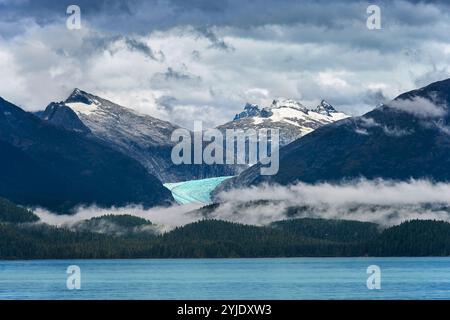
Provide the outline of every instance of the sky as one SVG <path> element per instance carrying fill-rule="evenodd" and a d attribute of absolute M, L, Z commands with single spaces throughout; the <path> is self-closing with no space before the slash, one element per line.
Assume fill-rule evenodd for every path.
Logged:
<path fill-rule="evenodd" d="M 64 100 L 75 87 L 142 112 L 192 129 L 194 121 L 204 121 L 204 126 L 215 126 L 231 120 L 247 102 L 268 106 L 272 100 L 282 97 L 295 99 L 310 107 L 315 107 L 323 98 L 340 110 L 353 115 L 360 115 L 406 91 L 450 77 L 450 3 L 446 1 L 379 1 L 339 0 L 335 1 L 241 0 L 109 0 L 60 0 L 0 0 L 0 96 L 30 111 L 41 110 L 52 101 Z M 381 30 L 369 30 L 366 26 L 368 5 L 379 5 L 381 12 Z M 79 5 L 81 12 L 81 29 L 68 29 L 66 8 L 72 4 Z"/>

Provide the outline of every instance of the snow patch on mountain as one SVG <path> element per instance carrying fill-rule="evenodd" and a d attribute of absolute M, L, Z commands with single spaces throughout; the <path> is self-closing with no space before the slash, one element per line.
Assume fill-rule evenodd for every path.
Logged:
<path fill-rule="evenodd" d="M 165 145 L 165 146 L 174 144 L 170 140 L 171 133 L 179 127 L 168 122 L 146 115 L 140 114 L 133 110 L 77 89 L 76 88 L 66 101 L 66 105 L 76 112 L 85 125 L 89 127 L 93 133 L 95 133 L 105 140 L 112 141 L 125 147 L 130 144 L 132 140 L 136 147 L 143 148 Z"/>
<path fill-rule="evenodd" d="M 233 121 L 217 127 L 222 130 L 229 129 L 242 129 L 240 130 L 267 128 L 280 129 L 280 144 L 283 146 L 302 136 L 306 135 L 321 126 L 341 120 L 349 117 L 349 115 L 338 111 L 330 104 L 324 100 L 314 109 L 308 108 L 301 103 L 291 99 L 281 99 L 273 100 L 271 105 L 267 107 L 261 107 L 255 104 L 246 103 L 244 111 L 236 115 Z"/>
<path fill-rule="evenodd" d="M 97 111 L 98 109 L 98 105 L 94 103 L 90 104 L 87 104 L 78 102 L 76 103 L 67 103 L 66 105 L 79 115 L 83 114 L 84 115 L 89 115 Z"/>
<path fill-rule="evenodd" d="M 64 102 L 66 106 L 73 110 L 85 126 L 89 128 L 93 135 L 113 147 L 138 161 L 152 174 L 164 182 L 175 182 L 220 176 L 233 175 L 237 172 L 234 167 L 213 165 L 175 165 L 171 159 L 171 152 L 175 142 L 171 141 L 172 133 L 180 127 L 169 122 L 158 119 L 148 115 L 141 114 L 136 111 L 83 91 L 76 88 L 71 95 Z"/>

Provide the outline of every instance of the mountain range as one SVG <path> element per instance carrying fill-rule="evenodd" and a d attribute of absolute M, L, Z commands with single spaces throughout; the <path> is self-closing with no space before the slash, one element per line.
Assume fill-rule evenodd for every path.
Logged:
<path fill-rule="evenodd" d="M 43 120 L 56 126 L 97 138 L 108 145 L 140 162 L 149 172 L 164 183 L 177 182 L 223 176 L 235 175 L 249 167 L 244 165 L 214 165 L 192 164 L 173 165 L 171 158 L 171 151 L 176 142 L 170 140 L 172 132 L 180 127 L 172 123 L 139 113 L 129 108 L 117 104 L 79 89 L 75 89 L 64 102 L 51 102 L 44 111 L 36 114 Z M 270 107 L 264 108 L 255 105 L 247 104 L 244 108 L 244 112 L 237 115 L 234 120 L 218 127 L 219 130 L 234 129 L 243 129 L 276 128 L 280 130 L 281 147 L 321 126 L 348 117 L 343 113 L 336 111 L 331 105 L 324 101 L 314 109 L 309 109 L 294 100 L 280 99 L 274 101 Z"/>
<path fill-rule="evenodd" d="M 76 88 L 65 101 L 50 103 L 45 110 L 34 114 L 26 112 L 8 101 L 0 99 L 0 196 L 26 206 L 41 206 L 60 213 L 67 212 L 80 205 L 96 205 L 105 207 L 138 204 L 148 207 L 173 203 L 172 194 L 161 183 L 185 181 L 204 178 L 235 175 L 241 167 L 230 165 L 173 165 L 170 156 L 174 143 L 170 139 L 171 134 L 178 126 L 135 111 Z M 214 191 L 214 195 L 229 188 L 251 186 L 266 182 L 287 185 L 300 181 L 309 183 L 336 182 L 361 178 L 402 180 L 423 178 L 435 181 L 450 181 L 450 148 L 450 79 L 405 93 L 359 117 L 349 117 L 323 100 L 314 110 L 307 108 L 297 101 L 284 99 L 274 100 L 269 108 L 248 104 L 232 121 L 218 127 L 222 130 L 239 129 L 279 128 L 281 135 L 280 164 L 278 174 L 271 176 L 260 176 L 260 164 L 254 165 L 233 178 L 224 182 Z"/>
<path fill-rule="evenodd" d="M 319 128 L 313 132 L 289 144 L 280 150 L 280 168 L 278 174 L 271 176 L 261 176 L 258 164 L 242 172 L 239 176 L 224 182 L 215 189 L 214 194 L 235 187 L 246 187 L 263 183 L 292 184 L 300 181 L 308 183 L 333 182 L 362 178 L 373 179 L 379 178 L 392 180 L 427 179 L 434 181 L 450 181 L 450 120 L 450 79 L 438 82 L 433 83 L 425 87 L 402 94 L 389 103 L 380 106 L 362 116 L 345 119 Z"/>
<path fill-rule="evenodd" d="M 67 118 L 63 117 L 59 121 L 70 119 L 73 125 L 73 130 L 57 127 L 42 120 L 34 114 L 27 112 L 0 97 L 0 187 L 0 195 L 19 204 L 33 206 L 41 206 L 59 213 L 67 213 L 78 205 L 123 206 L 130 204 L 141 204 L 147 207 L 158 205 L 167 205 L 173 201 L 171 194 L 156 177 L 148 173 L 144 167 L 133 159 L 103 143 L 99 140 L 80 133 L 86 130 L 76 118 L 69 114 Z M 56 108 L 53 104 L 48 110 Z"/>
<path fill-rule="evenodd" d="M 76 88 L 65 101 L 57 103 L 51 103 L 44 112 L 38 114 L 43 120 L 54 125 L 95 137 L 115 149 L 133 158 L 142 164 L 149 172 L 163 182 L 175 182 L 236 174 L 235 167 L 224 165 L 191 165 L 187 164 L 175 165 L 171 159 L 171 151 L 176 142 L 171 141 L 171 133 L 180 127 L 172 123 L 139 113 L 129 108 L 117 104 Z"/>
<path fill-rule="evenodd" d="M 59 213 L 69 213 L 79 205 L 96 205 L 106 207 L 133 204 L 141 204 L 147 207 L 172 203 L 173 199 L 170 192 L 162 186 L 162 182 L 174 182 L 213 177 L 235 175 L 242 167 L 230 165 L 174 165 L 171 160 L 171 150 L 175 143 L 170 140 L 171 133 L 180 127 L 169 122 L 145 115 L 76 88 L 65 101 L 50 103 L 42 112 L 28 113 L 6 100 L 0 100 L 0 148 L 2 155 L 0 162 L 0 195 L 22 205 L 31 206 L 40 206 Z M 271 121 L 270 115 L 266 120 Z"/>

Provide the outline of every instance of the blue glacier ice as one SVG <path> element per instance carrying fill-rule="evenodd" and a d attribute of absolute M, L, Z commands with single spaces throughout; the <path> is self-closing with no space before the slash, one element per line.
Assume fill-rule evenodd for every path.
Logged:
<path fill-rule="evenodd" d="M 221 177 L 217 177 L 205 179 L 195 180 L 173 183 L 167 183 L 163 185 L 171 191 L 173 196 L 177 203 L 182 204 L 194 203 L 209 204 L 211 203 L 211 192 L 222 182 L 233 177 L 234 176 L 225 176 Z"/>

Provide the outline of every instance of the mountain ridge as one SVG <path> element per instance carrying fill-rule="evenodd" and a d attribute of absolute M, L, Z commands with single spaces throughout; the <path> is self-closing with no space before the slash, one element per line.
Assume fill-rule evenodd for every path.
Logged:
<path fill-rule="evenodd" d="M 412 179 L 430 179 L 434 181 L 450 181 L 450 137 L 448 127 L 450 123 L 449 109 L 450 99 L 450 79 L 433 83 L 423 88 L 403 93 L 389 103 L 376 108 L 362 116 L 345 119 L 324 126 L 280 149 L 280 170 L 275 176 L 259 176 L 260 163 L 244 171 L 237 177 L 224 182 L 213 191 L 215 195 L 230 188 L 246 187 L 266 182 L 287 185 L 301 181 L 306 183 L 335 182 L 362 178 L 373 179 L 407 180 Z M 444 114 L 435 113 L 446 104 Z"/>
<path fill-rule="evenodd" d="M 90 130 L 90 135 L 102 141 L 106 144 L 141 163 L 149 173 L 155 176 L 162 182 L 176 182 L 220 176 L 234 175 L 237 171 L 233 166 L 223 165 L 202 165 L 187 164 L 175 165 L 171 159 L 172 149 L 176 142 L 171 141 L 172 132 L 181 128 L 169 122 L 136 112 L 132 109 L 122 106 L 108 100 L 75 88 L 66 100 L 60 103 L 65 107 L 60 107 L 59 112 L 64 113 L 66 107 L 73 111 L 84 125 Z M 61 127 L 61 123 L 47 119 L 51 123 Z M 41 117 L 45 116 L 45 112 L 40 114 Z"/>
<path fill-rule="evenodd" d="M 308 108 L 296 100 L 280 98 L 273 101 L 271 105 L 267 107 L 260 107 L 259 105 L 248 103 L 244 106 L 244 111 L 235 115 L 233 120 L 217 127 L 221 131 L 228 129 L 239 129 L 241 130 L 270 128 L 279 129 L 280 135 L 280 146 L 284 146 L 324 125 L 349 117 L 344 113 L 338 111 L 330 104 L 324 100 L 315 108 Z"/>
<path fill-rule="evenodd" d="M 149 207 L 156 205 L 167 205 L 173 202 L 171 194 L 155 177 L 150 175 L 139 163 L 95 140 L 88 138 L 82 134 L 54 126 L 32 114 L 1 98 L 0 99 L 0 149 L 2 156 L 0 160 L 0 195 L 22 205 L 39 206 L 61 213 L 68 213 L 78 205 L 123 206 L 134 203 Z"/>

